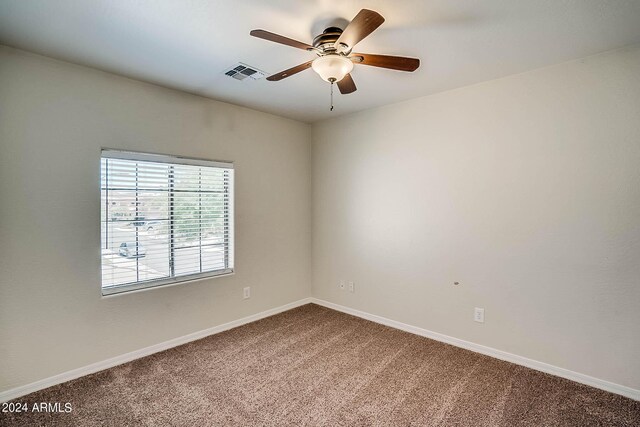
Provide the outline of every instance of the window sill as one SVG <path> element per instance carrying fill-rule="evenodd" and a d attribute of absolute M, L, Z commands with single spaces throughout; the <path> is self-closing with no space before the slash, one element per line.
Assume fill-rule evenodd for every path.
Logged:
<path fill-rule="evenodd" d="M 220 277 L 233 276 L 235 273 L 234 269 L 227 269 L 214 272 L 196 274 L 192 275 L 160 280 L 156 280 L 148 282 L 101 288 L 101 294 L 102 298 L 108 298 L 116 296 L 140 292 L 154 289 L 163 288 L 191 283 Z"/>

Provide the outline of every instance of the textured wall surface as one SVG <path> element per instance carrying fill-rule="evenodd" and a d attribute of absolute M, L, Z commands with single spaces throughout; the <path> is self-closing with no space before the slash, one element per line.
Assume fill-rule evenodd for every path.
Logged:
<path fill-rule="evenodd" d="M 640 49 L 634 47 L 313 124 L 313 212 L 313 294 L 319 298 L 638 389 L 640 387 L 640 117 Z M 485 308 L 486 323 L 473 323 L 473 307 Z M 355 281 L 357 292 L 340 291 L 337 285 L 340 280 Z"/>
<path fill-rule="evenodd" d="M 0 46 L 0 387 L 2 391 L 230 321 L 306 297 L 310 295 L 310 128 L 306 124 L 84 68 Z M 236 275 L 101 299 L 100 285 L 100 147 L 235 161 Z M 242 300 L 242 287 L 252 286 L 252 299 Z"/>

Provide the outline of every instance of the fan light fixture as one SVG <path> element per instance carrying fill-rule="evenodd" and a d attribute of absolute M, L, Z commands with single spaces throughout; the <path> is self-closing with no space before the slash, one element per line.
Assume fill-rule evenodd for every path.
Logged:
<path fill-rule="evenodd" d="M 353 70 L 353 62 L 346 57 L 338 54 L 329 54 L 316 58 L 312 63 L 312 68 L 322 79 L 328 82 L 338 82 Z"/>
<path fill-rule="evenodd" d="M 420 66 L 420 60 L 416 58 L 360 53 L 352 53 L 354 46 L 376 30 L 385 20 L 379 13 L 363 8 L 344 29 L 333 26 L 328 27 L 320 34 L 314 37 L 312 44 L 305 43 L 274 33 L 260 29 L 251 30 L 250 35 L 255 37 L 317 54 L 318 58 L 303 63 L 267 77 L 267 81 L 279 81 L 311 68 L 324 80 L 330 83 L 331 103 L 330 110 L 333 110 L 333 87 L 335 82 L 341 94 L 351 94 L 357 90 L 356 85 L 351 75 L 355 63 L 369 66 L 409 72 L 415 71 Z"/>

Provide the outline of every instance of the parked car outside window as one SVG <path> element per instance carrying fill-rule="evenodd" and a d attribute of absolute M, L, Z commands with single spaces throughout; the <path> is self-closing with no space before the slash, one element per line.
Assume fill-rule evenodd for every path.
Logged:
<path fill-rule="evenodd" d="M 146 249 L 141 244 L 137 244 L 134 242 L 122 242 L 119 248 L 119 255 L 128 258 L 140 258 L 146 256 Z"/>

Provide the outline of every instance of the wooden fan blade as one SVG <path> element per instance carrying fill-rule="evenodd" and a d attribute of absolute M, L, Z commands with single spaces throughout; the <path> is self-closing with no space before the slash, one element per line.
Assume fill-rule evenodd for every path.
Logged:
<path fill-rule="evenodd" d="M 346 74 L 344 78 L 337 82 L 337 85 L 339 89 L 342 94 L 348 94 L 356 91 L 357 89 L 355 84 L 350 74 Z"/>
<path fill-rule="evenodd" d="M 376 29 L 384 22 L 384 18 L 379 14 L 377 12 L 366 9 L 362 9 L 347 26 L 336 42 L 335 47 L 340 51 L 346 50 L 343 45 L 347 45 L 347 48 L 352 48 Z"/>
<path fill-rule="evenodd" d="M 252 30 L 249 35 L 259 38 L 278 43 L 305 50 L 313 48 L 312 46 L 277 34 L 269 32 L 264 30 L 259 29 L 257 30 Z"/>
<path fill-rule="evenodd" d="M 271 81 L 278 81 L 295 74 L 305 70 L 311 67 L 313 61 L 309 61 L 304 63 L 283 71 L 272 75 L 266 78 Z"/>
<path fill-rule="evenodd" d="M 414 71 L 420 66 L 420 60 L 416 58 L 372 54 L 352 53 L 349 57 L 356 63 L 372 66 L 410 72 Z"/>

